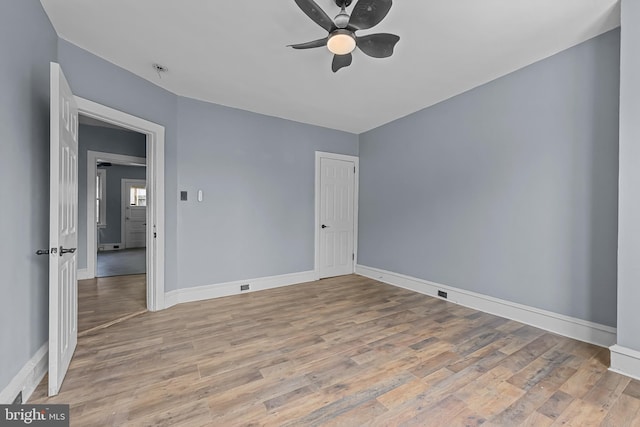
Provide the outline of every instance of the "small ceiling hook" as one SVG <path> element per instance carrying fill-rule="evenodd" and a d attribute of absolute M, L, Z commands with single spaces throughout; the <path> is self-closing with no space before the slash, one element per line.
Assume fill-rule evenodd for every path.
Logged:
<path fill-rule="evenodd" d="M 157 63 L 154 63 L 152 66 L 157 73 L 159 78 L 162 79 L 162 73 L 164 73 L 168 72 L 168 68 L 164 66 Z"/>

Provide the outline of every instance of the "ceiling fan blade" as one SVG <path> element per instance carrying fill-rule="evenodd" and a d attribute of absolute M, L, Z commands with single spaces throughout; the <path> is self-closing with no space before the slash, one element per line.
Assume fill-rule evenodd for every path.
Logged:
<path fill-rule="evenodd" d="M 376 58 L 385 58 L 392 55 L 396 44 L 399 41 L 400 37 L 394 34 L 382 33 L 358 37 L 357 38 L 357 46 L 367 55 Z"/>
<path fill-rule="evenodd" d="M 288 46 L 293 48 L 296 49 L 306 49 L 315 48 L 319 47 L 326 46 L 328 40 L 328 36 L 324 38 L 304 43 L 289 45 Z"/>
<path fill-rule="evenodd" d="M 334 73 L 341 69 L 350 65 L 351 65 L 352 61 L 352 55 L 350 52 L 349 54 L 343 55 L 334 55 L 333 61 L 332 64 L 332 70 Z"/>
<path fill-rule="evenodd" d="M 389 11 L 392 5 L 392 0 L 359 0 L 352 11 L 349 26 L 358 30 L 369 29 L 381 22 Z"/>
<path fill-rule="evenodd" d="M 320 26 L 326 30 L 327 32 L 331 32 L 336 29 L 336 27 L 332 19 L 312 0 L 295 0 L 295 2 L 305 14 L 309 17 Z"/>

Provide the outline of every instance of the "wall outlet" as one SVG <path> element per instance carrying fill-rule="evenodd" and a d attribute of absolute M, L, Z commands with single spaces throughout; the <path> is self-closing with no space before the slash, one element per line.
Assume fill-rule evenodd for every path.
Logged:
<path fill-rule="evenodd" d="M 447 297 L 447 292 L 439 290 L 438 291 L 438 296 L 446 299 Z"/>
<path fill-rule="evenodd" d="M 22 396 L 22 391 L 20 391 L 12 403 L 14 405 L 19 405 L 23 403 Z"/>
<path fill-rule="evenodd" d="M 240 288 L 241 291 L 246 291 L 250 289 L 250 285 L 248 284 L 243 284 L 245 285 L 241 285 Z"/>

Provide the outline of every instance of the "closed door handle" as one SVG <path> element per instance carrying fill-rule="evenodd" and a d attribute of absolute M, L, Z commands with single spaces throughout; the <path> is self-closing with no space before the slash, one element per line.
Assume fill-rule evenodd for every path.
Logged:
<path fill-rule="evenodd" d="M 322 224 L 321 227 L 322 229 L 329 228 L 329 226 L 327 226 L 324 224 Z"/>
<path fill-rule="evenodd" d="M 61 246 L 60 247 L 60 255 L 62 255 L 68 253 L 72 253 L 72 254 L 76 252 L 76 248 L 72 248 L 66 249 Z"/>
<path fill-rule="evenodd" d="M 49 249 L 41 249 L 36 251 L 36 255 L 46 255 L 50 253 Z"/>

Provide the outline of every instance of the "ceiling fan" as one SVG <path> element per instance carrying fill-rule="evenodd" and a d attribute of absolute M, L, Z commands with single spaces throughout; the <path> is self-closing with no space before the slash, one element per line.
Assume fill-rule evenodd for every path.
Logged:
<path fill-rule="evenodd" d="M 362 36 L 356 36 L 356 31 L 369 29 L 380 23 L 388 13 L 392 5 L 392 0 L 359 0 L 354 7 L 350 16 L 345 10 L 352 2 L 352 0 L 335 0 L 336 5 L 342 9 L 333 21 L 313 0 L 295 0 L 296 3 L 305 14 L 329 33 L 327 37 L 305 43 L 290 45 L 293 49 L 307 49 L 325 46 L 334 54 L 332 69 L 334 73 L 352 63 L 352 51 L 357 47 L 366 55 L 376 58 L 385 58 L 392 55 L 395 46 L 400 38 L 396 34 L 381 33 Z"/>

